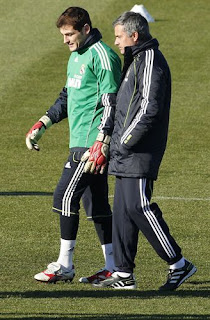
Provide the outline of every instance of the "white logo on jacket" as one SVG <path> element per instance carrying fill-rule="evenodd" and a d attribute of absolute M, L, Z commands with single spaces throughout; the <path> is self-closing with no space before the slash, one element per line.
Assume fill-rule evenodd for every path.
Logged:
<path fill-rule="evenodd" d="M 124 81 L 126 81 L 127 83 L 129 75 L 130 71 L 130 68 L 129 68 L 124 79 Z"/>

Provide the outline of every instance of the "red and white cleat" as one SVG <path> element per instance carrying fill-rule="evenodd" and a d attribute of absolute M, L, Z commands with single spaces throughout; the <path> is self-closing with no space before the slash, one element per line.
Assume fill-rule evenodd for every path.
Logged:
<path fill-rule="evenodd" d="M 99 283 L 99 282 L 104 280 L 111 276 L 112 274 L 111 272 L 105 269 L 102 269 L 100 270 L 95 274 L 91 276 L 87 277 L 81 277 L 79 280 L 80 283 L 91 283 L 89 284 Z"/>
<path fill-rule="evenodd" d="M 53 262 L 48 265 L 46 270 L 35 275 L 34 278 L 38 281 L 50 283 L 55 283 L 58 281 L 66 281 L 64 282 L 70 281 L 70 283 L 73 279 L 75 275 L 75 271 L 74 267 L 70 270 L 65 269 L 65 268 L 58 263 L 57 262 Z"/>

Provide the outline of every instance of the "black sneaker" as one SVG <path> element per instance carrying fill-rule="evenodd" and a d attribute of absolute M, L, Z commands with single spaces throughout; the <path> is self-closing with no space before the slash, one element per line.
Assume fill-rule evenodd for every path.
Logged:
<path fill-rule="evenodd" d="M 132 274 L 125 278 L 126 277 L 120 277 L 117 272 L 114 272 L 111 276 L 104 280 L 99 282 L 100 283 L 93 284 L 94 287 L 102 288 L 109 287 L 116 289 L 136 289 L 137 287 L 136 281 L 134 275 Z"/>
<path fill-rule="evenodd" d="M 182 268 L 176 269 L 169 269 L 169 271 L 166 283 L 162 285 L 159 289 L 159 290 L 164 291 L 172 291 L 177 289 L 180 285 L 197 271 L 197 268 L 190 262 L 186 260 L 185 259 L 185 264 Z"/>

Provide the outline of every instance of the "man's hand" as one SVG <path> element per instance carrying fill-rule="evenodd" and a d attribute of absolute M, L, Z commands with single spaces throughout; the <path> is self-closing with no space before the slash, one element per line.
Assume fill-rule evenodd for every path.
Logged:
<path fill-rule="evenodd" d="M 83 161 L 87 161 L 84 168 L 84 172 L 87 173 L 93 173 L 97 174 L 99 171 L 101 175 L 102 173 L 103 175 L 106 165 L 107 165 L 107 161 L 109 150 L 110 136 L 107 136 L 101 133 L 99 133 L 96 140 L 94 144 L 89 150 L 85 152 L 81 160 Z"/>
<path fill-rule="evenodd" d="M 50 127 L 52 124 L 52 123 L 49 117 L 45 115 L 44 116 L 40 118 L 38 122 L 33 125 L 33 126 L 26 135 L 26 145 L 29 150 L 34 150 L 32 149 L 39 151 L 40 149 L 38 144 L 37 143 L 38 141 L 42 136 L 46 129 Z"/>

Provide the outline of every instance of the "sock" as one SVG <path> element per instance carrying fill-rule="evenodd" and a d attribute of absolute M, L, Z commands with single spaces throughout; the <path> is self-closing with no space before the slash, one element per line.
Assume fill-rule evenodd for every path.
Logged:
<path fill-rule="evenodd" d="M 113 255 L 112 243 L 107 243 L 109 244 L 104 244 L 102 245 L 102 249 L 104 257 L 105 263 L 105 269 L 110 271 L 111 273 L 115 269 L 115 265 Z"/>
<path fill-rule="evenodd" d="M 60 248 L 60 252 L 59 257 L 57 261 L 59 263 L 64 267 L 69 270 L 71 270 L 73 265 L 73 255 L 74 249 L 76 242 L 76 240 L 66 240 L 61 238 Z"/>
<path fill-rule="evenodd" d="M 120 277 L 125 278 L 131 275 L 131 273 L 123 272 L 117 271 L 117 273 Z"/>
<path fill-rule="evenodd" d="M 171 270 L 182 268 L 185 264 L 185 259 L 183 256 L 180 260 L 175 263 L 171 265 L 170 264 L 170 269 L 173 269 Z"/>

